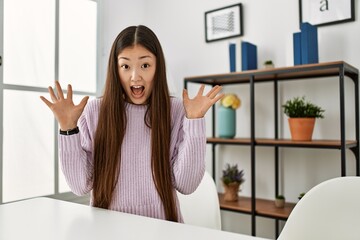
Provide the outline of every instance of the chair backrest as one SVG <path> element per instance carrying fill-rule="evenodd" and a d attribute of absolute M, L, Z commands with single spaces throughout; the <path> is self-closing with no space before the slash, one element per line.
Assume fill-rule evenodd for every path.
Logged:
<path fill-rule="evenodd" d="M 337 240 L 360 239 L 360 177 L 355 177 L 339 177 L 325 181 L 317 185 L 307 192 L 301 200 L 296 205 L 292 211 L 278 239 L 279 240 L 298 240 L 296 239 L 307 240 L 316 239 Z"/>
<path fill-rule="evenodd" d="M 184 220 L 184 223 L 187 224 L 199 226 L 221 230 L 221 221 L 219 201 L 218 197 L 217 190 L 215 183 L 213 179 L 209 173 L 205 172 L 204 176 L 201 182 L 196 191 L 188 195 L 184 195 L 178 192 L 177 193 L 180 205 L 181 212 Z"/>

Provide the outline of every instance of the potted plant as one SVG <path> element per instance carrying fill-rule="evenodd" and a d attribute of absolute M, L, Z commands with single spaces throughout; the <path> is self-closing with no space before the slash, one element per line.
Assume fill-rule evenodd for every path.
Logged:
<path fill-rule="evenodd" d="M 285 197 L 282 195 L 277 195 L 275 198 L 275 206 L 278 208 L 284 208 L 285 204 Z"/>
<path fill-rule="evenodd" d="M 304 191 L 303 193 L 300 193 L 298 197 L 299 200 L 301 200 L 301 198 L 305 195 Z"/>
<path fill-rule="evenodd" d="M 290 128 L 291 136 L 292 140 L 299 141 L 311 141 L 316 118 L 324 118 L 323 114 L 325 110 L 318 106 L 308 101 L 306 101 L 304 96 L 302 97 L 295 97 L 287 101 L 282 107 L 284 108 L 284 112 L 289 118 L 288 120 Z"/>
<path fill-rule="evenodd" d="M 274 68 L 274 64 L 273 64 L 272 60 L 266 60 L 264 63 L 264 67 L 267 68 Z"/>
<path fill-rule="evenodd" d="M 236 114 L 235 110 L 239 108 L 241 105 L 241 101 L 239 97 L 235 94 L 229 93 L 230 94 L 225 94 L 223 98 L 220 101 L 220 106 L 218 109 L 217 117 L 218 119 L 218 133 L 220 138 L 234 138 L 236 134 Z"/>
<path fill-rule="evenodd" d="M 222 177 L 221 179 L 225 190 L 224 195 L 224 200 L 227 201 L 237 201 L 238 199 L 238 193 L 240 189 L 240 185 L 245 181 L 244 176 L 244 172 L 243 170 L 239 171 L 237 164 L 233 165 L 227 164 L 225 168 L 222 172 Z"/>

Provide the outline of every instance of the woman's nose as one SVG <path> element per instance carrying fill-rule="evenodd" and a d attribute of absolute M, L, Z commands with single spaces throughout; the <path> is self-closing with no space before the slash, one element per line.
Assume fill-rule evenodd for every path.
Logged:
<path fill-rule="evenodd" d="M 138 69 L 133 69 L 132 73 L 131 74 L 131 81 L 135 81 L 140 80 L 141 76 L 140 78 L 140 73 Z"/>

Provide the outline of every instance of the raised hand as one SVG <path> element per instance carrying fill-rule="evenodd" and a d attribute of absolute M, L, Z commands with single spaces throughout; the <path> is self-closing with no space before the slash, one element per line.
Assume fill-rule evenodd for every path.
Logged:
<path fill-rule="evenodd" d="M 59 82 L 57 81 L 55 82 L 57 94 L 56 96 L 52 87 L 48 88 L 49 92 L 52 102 L 51 102 L 41 95 L 40 97 L 45 103 L 52 111 L 60 126 L 60 129 L 65 131 L 70 129 L 74 129 L 77 125 L 77 122 L 84 109 L 84 108 L 87 103 L 89 96 L 84 97 L 78 105 L 74 105 L 72 98 L 73 94 L 71 85 L 69 84 L 67 88 L 67 97 L 65 98 Z"/>
<path fill-rule="evenodd" d="M 183 90 L 183 100 L 184 106 L 186 113 L 186 117 L 190 119 L 193 118 L 200 118 L 204 117 L 204 116 L 210 107 L 214 105 L 216 102 L 222 98 L 224 94 L 219 94 L 222 88 L 221 86 L 217 85 L 210 90 L 204 97 L 203 95 L 205 86 L 201 85 L 199 90 L 196 96 L 192 99 L 189 98 L 188 93 L 186 89 Z"/>

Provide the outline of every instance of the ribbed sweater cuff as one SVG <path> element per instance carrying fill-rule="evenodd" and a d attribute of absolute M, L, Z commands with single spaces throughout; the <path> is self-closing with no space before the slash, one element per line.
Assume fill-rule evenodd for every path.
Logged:
<path fill-rule="evenodd" d="M 205 118 L 189 119 L 185 117 L 183 127 L 185 132 L 189 133 L 192 136 L 197 137 L 201 137 L 206 136 L 206 129 Z"/>
<path fill-rule="evenodd" d="M 78 146 L 81 147 L 80 140 L 80 134 L 78 133 L 79 134 L 67 135 L 63 135 L 59 134 L 58 136 L 59 144 L 59 151 L 61 151 L 64 149 L 66 149 L 68 152 L 70 149 L 77 152 Z"/>

